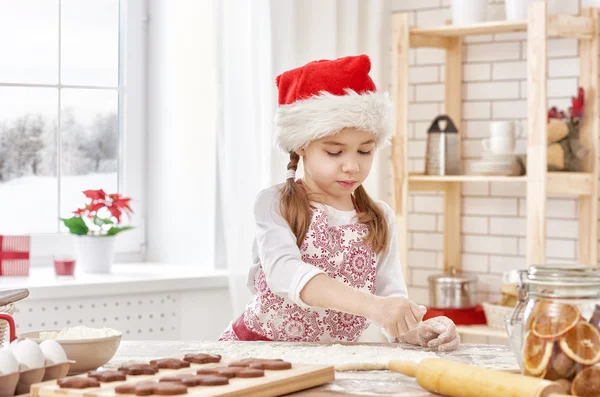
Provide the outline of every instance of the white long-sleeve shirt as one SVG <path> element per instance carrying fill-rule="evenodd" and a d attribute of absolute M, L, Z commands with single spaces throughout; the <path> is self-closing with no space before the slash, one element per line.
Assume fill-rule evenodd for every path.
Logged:
<path fill-rule="evenodd" d="M 314 266 L 302 261 L 300 251 L 296 243 L 296 238 L 281 214 L 279 208 L 280 204 L 278 186 L 262 190 L 257 196 L 254 207 L 254 212 L 256 227 L 255 239 L 253 245 L 253 264 L 250 269 L 247 285 L 252 293 L 256 293 L 254 286 L 254 278 L 261 264 L 265 274 L 267 283 L 273 293 L 292 300 L 302 307 L 307 307 L 300 298 L 300 292 L 312 277 L 325 272 Z M 386 250 L 377 255 L 376 292 L 378 296 L 408 296 L 400 262 L 394 214 L 391 208 L 385 202 L 377 201 L 384 211 L 389 231 L 389 240 Z M 342 211 L 326 205 L 315 203 L 314 205 L 327 211 L 328 223 L 332 226 L 339 226 L 357 222 L 356 211 Z"/>

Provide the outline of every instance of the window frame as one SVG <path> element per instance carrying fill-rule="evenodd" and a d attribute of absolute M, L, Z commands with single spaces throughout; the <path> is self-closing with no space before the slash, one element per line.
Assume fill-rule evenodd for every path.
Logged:
<path fill-rule="evenodd" d="M 119 81 L 118 85 L 119 135 L 118 187 L 120 192 L 133 198 L 133 223 L 135 228 L 119 235 L 115 247 L 117 261 L 130 262 L 144 261 L 145 255 L 146 235 L 145 230 L 146 218 L 145 214 L 146 158 L 146 135 L 147 105 L 146 101 L 147 83 L 147 25 L 148 21 L 147 0 L 119 0 Z M 74 236 L 66 232 L 40 234 L 31 232 L 30 263 L 32 267 L 51 265 L 52 254 L 74 254 Z M 13 86 L 46 86 L 60 88 L 71 88 L 60 83 L 56 85 L 38 84 L 6 84 Z M 76 88 L 85 88 L 85 86 L 72 86 Z"/>

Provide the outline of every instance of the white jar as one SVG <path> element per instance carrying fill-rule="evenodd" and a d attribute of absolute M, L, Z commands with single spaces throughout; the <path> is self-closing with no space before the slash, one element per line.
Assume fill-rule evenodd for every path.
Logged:
<path fill-rule="evenodd" d="M 527 19 L 528 15 L 528 10 L 529 4 L 533 1 L 529 0 L 505 0 L 505 8 L 506 20 L 518 21 L 522 21 Z"/>
<path fill-rule="evenodd" d="M 452 23 L 455 25 L 466 25 L 483 22 L 487 20 L 488 0 L 452 0 Z"/>

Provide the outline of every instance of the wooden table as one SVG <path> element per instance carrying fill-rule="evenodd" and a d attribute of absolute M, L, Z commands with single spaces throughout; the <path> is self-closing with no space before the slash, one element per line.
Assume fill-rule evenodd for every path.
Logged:
<path fill-rule="evenodd" d="M 289 395 L 296 397 L 316 397 L 369 396 L 373 397 L 390 396 L 419 397 L 436 396 L 419 387 L 414 379 L 386 370 L 358 371 L 336 372 L 336 380 L 332 383 Z M 116 355 L 106 367 L 112 367 L 126 361 L 146 360 L 151 358 L 177 356 L 192 352 L 206 351 L 208 346 L 214 346 L 214 342 L 166 342 L 159 341 L 139 342 L 123 341 Z M 440 357 L 465 363 L 494 369 L 514 371 L 518 370 L 516 358 L 508 346 L 500 345 L 485 345 L 463 344 L 455 352 L 439 353 Z M 241 342 L 219 342 L 229 352 L 235 351 L 237 357 L 248 357 L 258 344 L 267 344 L 279 355 L 283 352 L 293 352 L 302 349 L 310 354 L 313 348 L 315 352 L 320 348 L 331 347 L 331 344 L 305 343 Z M 421 354 L 426 349 L 405 345 L 371 344 L 350 344 L 343 345 L 354 346 L 363 353 L 367 347 L 377 349 L 379 360 L 393 358 L 402 359 L 402 355 Z M 215 353 L 220 353 L 219 349 L 209 349 Z M 364 361 L 359 356 L 356 361 Z M 367 362 L 374 359 L 364 358 Z"/>

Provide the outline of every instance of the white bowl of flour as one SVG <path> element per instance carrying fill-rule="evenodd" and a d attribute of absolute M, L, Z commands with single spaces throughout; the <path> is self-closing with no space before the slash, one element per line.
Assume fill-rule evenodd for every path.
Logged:
<path fill-rule="evenodd" d="M 94 370 L 110 361 L 115 354 L 120 344 L 122 333 L 117 330 L 109 328 L 93 328 L 82 326 L 77 326 L 56 330 L 42 330 L 23 333 L 19 335 L 19 338 L 28 338 L 40 343 L 46 340 L 52 339 L 58 342 L 64 349 L 68 359 L 75 362 L 70 365 L 69 375 L 83 373 L 89 371 Z"/>

